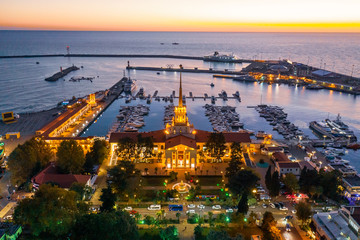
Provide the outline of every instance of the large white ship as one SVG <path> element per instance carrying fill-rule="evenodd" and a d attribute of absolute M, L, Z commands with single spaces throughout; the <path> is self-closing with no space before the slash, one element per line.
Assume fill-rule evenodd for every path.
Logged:
<path fill-rule="evenodd" d="M 219 54 L 219 52 L 215 51 L 213 55 L 204 56 L 204 61 L 209 61 L 226 62 L 232 62 L 238 59 L 236 57 L 234 54 Z"/>

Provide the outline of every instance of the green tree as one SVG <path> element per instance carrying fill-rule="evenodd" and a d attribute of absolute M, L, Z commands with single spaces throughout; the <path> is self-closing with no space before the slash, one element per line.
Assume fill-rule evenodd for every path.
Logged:
<path fill-rule="evenodd" d="M 238 213 L 241 213 L 240 210 L 242 211 L 247 210 L 243 207 L 245 203 L 241 201 L 246 201 L 246 206 L 247 204 L 247 197 L 255 187 L 260 178 L 256 175 L 250 170 L 245 169 L 238 171 L 238 173 L 234 176 L 228 179 L 228 186 L 232 193 L 237 196 L 241 196 L 240 200 L 238 204 Z"/>
<path fill-rule="evenodd" d="M 299 202 L 295 207 L 296 211 L 296 215 L 298 219 L 302 222 L 303 225 L 309 220 L 312 214 L 311 207 L 311 205 L 310 204 L 305 202 L 306 201 L 301 201 L 303 202 Z"/>
<path fill-rule="evenodd" d="M 19 145 L 13 150 L 9 156 L 8 161 L 8 165 L 11 172 L 11 183 L 14 185 L 20 185 L 29 180 L 48 164 L 53 157 L 50 146 L 46 142 L 39 138 L 33 138 L 20 145 Z"/>
<path fill-rule="evenodd" d="M 109 177 L 108 179 L 111 186 L 117 194 L 122 196 L 125 191 L 129 194 L 133 194 L 135 192 L 138 185 L 139 178 L 140 174 L 139 170 L 135 168 L 135 164 L 129 161 L 120 161 L 119 163 L 108 171 Z"/>
<path fill-rule="evenodd" d="M 150 226 L 155 224 L 155 218 L 149 215 L 146 215 L 144 220 L 145 224 L 148 224 L 146 225 Z"/>
<path fill-rule="evenodd" d="M 292 193 L 297 192 L 299 190 L 299 186 L 298 181 L 295 175 L 291 173 L 287 173 L 283 179 L 283 182 L 288 190 Z"/>
<path fill-rule="evenodd" d="M 248 203 L 248 192 L 246 192 L 244 191 L 241 196 L 241 198 L 238 204 L 238 211 L 237 211 L 238 213 L 247 214 L 249 208 Z"/>
<path fill-rule="evenodd" d="M 178 235 L 178 231 L 176 227 L 174 226 L 170 226 L 164 229 L 161 229 L 160 234 L 160 238 L 163 240 L 177 240 L 179 239 Z"/>
<path fill-rule="evenodd" d="M 276 228 L 276 222 L 271 212 L 266 211 L 263 215 L 262 225 L 261 227 L 263 231 L 264 235 L 264 239 L 269 240 L 279 240 L 283 239 L 281 237 L 280 230 Z"/>
<path fill-rule="evenodd" d="M 209 225 L 212 226 L 213 224 L 213 212 L 209 211 L 208 213 Z"/>
<path fill-rule="evenodd" d="M 208 234 L 206 239 L 209 240 L 231 240 L 231 239 L 228 234 L 225 230 L 217 230 L 211 229 Z"/>
<path fill-rule="evenodd" d="M 269 191 L 270 196 L 278 196 L 280 192 L 280 184 L 279 175 L 278 171 L 275 171 L 272 176 L 272 178 Z"/>
<path fill-rule="evenodd" d="M 214 133 L 211 133 L 205 145 L 206 149 L 206 152 L 212 157 L 218 160 L 222 157 L 224 156 L 226 147 L 225 144 L 226 143 L 224 135 L 220 132 L 221 133 L 212 132 Z"/>
<path fill-rule="evenodd" d="M 194 229 L 194 234 L 195 240 L 205 240 L 206 238 L 203 233 L 203 228 L 199 225 L 197 225 Z"/>
<path fill-rule="evenodd" d="M 57 166 L 65 173 L 78 174 L 82 172 L 85 161 L 84 152 L 81 146 L 74 140 L 65 140 L 60 143 L 60 145 L 58 148 L 56 156 L 57 156 Z"/>
<path fill-rule="evenodd" d="M 126 137 L 119 140 L 118 145 L 117 151 L 118 157 L 122 158 L 123 160 L 130 161 L 131 159 L 131 158 L 135 157 L 136 149 L 136 143 L 130 138 Z"/>
<path fill-rule="evenodd" d="M 78 239 L 87 240 L 93 240 L 102 239 L 106 240 L 119 239 L 130 239 L 135 240 L 139 239 L 139 235 L 137 227 L 135 222 L 133 218 L 129 216 L 127 212 L 118 211 L 116 212 L 104 212 L 97 214 L 90 214 L 82 215 L 77 218 L 76 223 L 72 229 L 71 239 L 78 240 Z"/>
<path fill-rule="evenodd" d="M 149 158 L 153 156 L 153 150 L 154 146 L 152 137 L 145 137 L 144 139 L 140 133 L 137 137 L 136 149 L 136 153 L 139 157 L 141 154 L 143 158 Z"/>
<path fill-rule="evenodd" d="M 83 200 L 83 198 L 85 194 L 85 184 L 76 182 L 75 182 L 70 186 L 69 190 L 72 191 L 73 191 L 77 193 L 77 199 L 79 200 Z"/>
<path fill-rule="evenodd" d="M 271 189 L 272 175 L 271 170 L 271 166 L 270 164 L 265 175 L 265 184 L 267 189 L 269 190 Z"/>
<path fill-rule="evenodd" d="M 176 215 L 178 222 L 179 223 L 180 223 L 180 219 L 181 213 L 179 212 L 177 212 Z"/>
<path fill-rule="evenodd" d="M 95 165 L 101 165 L 105 159 L 109 157 L 110 150 L 107 141 L 98 139 L 96 139 L 93 144 L 90 150 L 86 155 L 85 159 L 86 159 L 84 166 L 84 171 L 90 173 L 94 173 L 94 169 L 93 171 Z"/>
<path fill-rule="evenodd" d="M 108 185 L 107 188 L 103 188 L 102 191 L 102 193 L 100 197 L 100 202 L 101 200 L 102 204 L 100 208 L 101 213 L 102 212 L 106 211 L 110 212 L 114 210 L 115 203 L 116 199 L 116 195 L 113 193 L 110 185 Z"/>
<path fill-rule="evenodd" d="M 45 184 L 40 186 L 39 190 L 35 194 L 33 198 L 27 198 L 21 201 L 15 209 L 14 216 L 14 221 L 19 224 L 29 227 L 33 236 L 45 235 L 54 237 L 59 239 L 64 235 L 68 234 L 74 223 L 76 215 L 85 213 L 86 210 L 88 210 L 88 206 L 83 203 L 76 200 L 76 193 L 73 191 L 69 191 L 50 185 Z"/>

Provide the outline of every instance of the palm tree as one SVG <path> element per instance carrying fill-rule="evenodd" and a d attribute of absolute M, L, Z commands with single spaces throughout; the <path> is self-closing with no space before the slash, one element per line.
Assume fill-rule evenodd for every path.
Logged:
<path fill-rule="evenodd" d="M 136 221 L 138 224 L 139 219 L 143 216 L 139 213 L 136 213 L 135 216 Z"/>
<path fill-rule="evenodd" d="M 178 223 L 180 223 L 180 218 L 181 214 L 182 213 L 178 212 L 177 211 L 176 216 L 178 220 Z"/>
<path fill-rule="evenodd" d="M 162 213 L 163 212 L 159 211 L 157 212 L 156 213 L 157 219 L 160 219 L 162 214 Z"/>
<path fill-rule="evenodd" d="M 209 211 L 208 214 L 209 220 L 209 224 L 211 227 L 212 223 L 213 212 Z"/>

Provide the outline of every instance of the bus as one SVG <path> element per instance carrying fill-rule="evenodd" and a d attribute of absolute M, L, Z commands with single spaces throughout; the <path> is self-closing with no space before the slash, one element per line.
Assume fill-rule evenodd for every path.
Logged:
<path fill-rule="evenodd" d="M 169 211 L 183 211 L 183 205 L 169 205 Z"/>

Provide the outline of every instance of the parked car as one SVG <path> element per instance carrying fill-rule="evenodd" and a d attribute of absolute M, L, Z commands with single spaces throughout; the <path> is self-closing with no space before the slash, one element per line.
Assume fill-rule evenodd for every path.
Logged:
<path fill-rule="evenodd" d="M 129 211 L 133 210 L 131 206 L 128 206 L 124 208 L 125 211 Z"/>
<path fill-rule="evenodd" d="M 197 208 L 201 209 L 205 209 L 205 206 L 200 204 L 201 205 L 197 205 Z"/>
<path fill-rule="evenodd" d="M 161 205 L 150 205 L 148 208 L 148 210 L 161 210 Z"/>
<path fill-rule="evenodd" d="M 269 206 L 267 204 L 263 203 L 262 206 L 263 208 L 267 208 Z"/>
<path fill-rule="evenodd" d="M 295 214 L 296 214 L 296 210 L 292 210 L 292 213 Z"/>
<path fill-rule="evenodd" d="M 293 219 L 293 216 L 289 215 L 285 217 L 285 220 L 289 220 Z"/>
<path fill-rule="evenodd" d="M 231 208 L 227 208 L 229 209 L 226 209 L 226 213 L 233 213 L 235 211 Z"/>
<path fill-rule="evenodd" d="M 276 207 L 274 203 L 270 203 L 269 205 L 271 208 L 275 208 Z"/>
<path fill-rule="evenodd" d="M 194 204 L 190 204 L 186 207 L 191 208 L 195 208 L 195 205 Z"/>
<path fill-rule="evenodd" d="M 213 208 L 212 209 L 218 210 L 222 208 L 221 207 L 220 205 L 215 205 L 211 207 Z"/>
<path fill-rule="evenodd" d="M 191 214 L 195 214 L 195 210 L 192 209 L 187 211 L 186 212 L 187 215 L 188 213 Z"/>
<path fill-rule="evenodd" d="M 275 204 L 274 202 L 275 208 L 281 209 L 279 208 L 281 207 L 280 204 L 276 203 Z"/>

